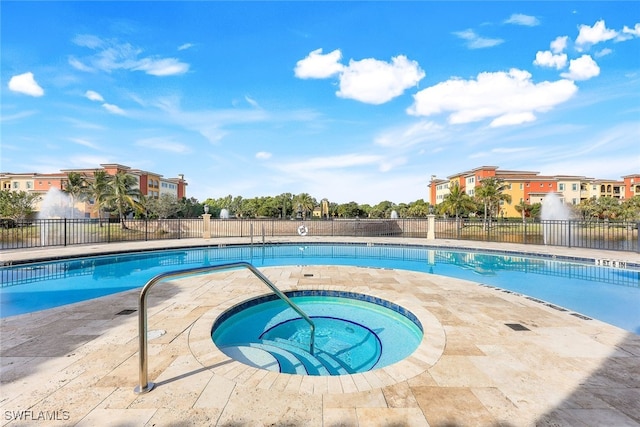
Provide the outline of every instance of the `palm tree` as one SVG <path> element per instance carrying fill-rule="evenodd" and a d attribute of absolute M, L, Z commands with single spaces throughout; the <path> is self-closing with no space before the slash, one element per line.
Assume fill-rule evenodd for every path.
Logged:
<path fill-rule="evenodd" d="M 509 203 L 511 202 L 511 196 L 503 193 L 507 188 L 507 187 L 503 180 L 493 177 L 489 177 L 480 181 L 480 185 L 476 190 L 476 196 L 483 205 L 484 207 L 484 225 L 485 229 L 487 225 L 487 217 L 490 223 L 494 212 L 498 208 L 501 201 Z"/>
<path fill-rule="evenodd" d="M 525 222 L 525 218 L 526 216 L 530 216 L 533 208 L 530 204 L 523 200 L 519 203 L 519 204 L 515 206 L 516 211 L 522 214 L 522 220 L 523 224 Z"/>
<path fill-rule="evenodd" d="M 316 204 L 315 200 L 307 193 L 302 193 L 295 196 L 294 201 L 294 205 L 299 207 L 302 211 L 303 219 L 307 216 L 309 212 L 312 212 Z"/>
<path fill-rule="evenodd" d="M 100 226 L 102 227 L 102 212 L 107 206 L 108 197 L 111 189 L 110 185 L 111 177 L 105 170 L 95 170 L 92 179 L 88 181 L 87 190 L 87 196 L 91 199 L 93 199 L 93 208 L 96 212 L 98 216 Z"/>
<path fill-rule="evenodd" d="M 127 213 L 132 210 L 141 211 L 142 207 L 139 201 L 142 195 L 139 189 L 136 187 L 138 183 L 136 178 L 122 171 L 115 174 L 110 183 L 111 190 L 107 197 L 107 202 L 118 214 L 122 228 L 125 229 L 127 228 L 124 220 Z"/>
<path fill-rule="evenodd" d="M 71 202 L 71 218 L 74 218 L 75 214 L 75 204 L 80 201 L 83 200 L 86 194 L 87 184 L 85 177 L 81 174 L 77 172 L 69 172 L 67 176 L 67 181 L 63 189 L 63 192 L 69 195 Z"/>
<path fill-rule="evenodd" d="M 441 204 L 441 208 L 446 214 L 455 215 L 457 224 L 459 229 L 459 215 L 475 209 L 476 205 L 472 198 L 462 190 L 458 182 L 453 182 L 449 188 L 449 193 L 445 196 Z"/>

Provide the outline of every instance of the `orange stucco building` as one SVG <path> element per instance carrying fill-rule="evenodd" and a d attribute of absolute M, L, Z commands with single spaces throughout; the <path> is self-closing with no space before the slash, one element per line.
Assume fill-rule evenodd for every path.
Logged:
<path fill-rule="evenodd" d="M 14 191 L 25 191 L 44 195 L 51 189 L 63 190 L 68 182 L 69 173 L 78 173 L 90 181 L 96 170 L 102 170 L 111 175 L 123 172 L 134 177 L 142 194 L 148 197 L 157 198 L 164 194 L 169 194 L 181 199 L 186 196 L 187 183 L 184 179 L 184 175 L 180 174 L 175 178 L 164 178 L 162 174 L 135 169 L 119 164 L 101 164 L 99 168 L 76 169 L 64 169 L 57 173 L 0 173 L 0 189 Z M 76 203 L 75 209 L 83 213 L 88 217 L 94 215 L 90 201 Z M 40 206 L 36 206 L 37 211 Z"/>
<path fill-rule="evenodd" d="M 548 193 L 556 193 L 565 204 L 578 205 L 582 200 L 607 196 L 621 199 L 625 199 L 640 195 L 640 174 L 636 174 L 624 176 L 621 181 L 597 179 L 581 176 L 562 175 L 544 176 L 535 171 L 500 170 L 498 166 L 482 166 L 474 169 L 453 174 L 444 179 L 439 179 L 433 174 L 429 184 L 429 202 L 436 205 L 442 202 L 448 193 L 451 186 L 457 183 L 469 196 L 474 197 L 476 188 L 481 185 L 482 180 L 490 177 L 494 177 L 501 180 L 506 187 L 504 194 L 511 196 L 511 203 L 503 202 L 500 207 L 500 215 L 511 217 L 520 215 L 514 207 L 522 202 L 530 204 L 540 203 Z"/>

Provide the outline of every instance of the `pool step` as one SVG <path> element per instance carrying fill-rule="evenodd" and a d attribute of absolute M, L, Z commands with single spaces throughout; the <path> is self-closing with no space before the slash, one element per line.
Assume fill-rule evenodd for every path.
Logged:
<path fill-rule="evenodd" d="M 298 344 L 282 338 L 277 338 L 273 340 L 278 345 L 288 349 L 294 346 L 296 352 L 302 352 L 304 355 L 314 357 L 328 372 L 328 375 L 341 375 L 350 374 L 351 372 L 344 366 L 342 362 L 335 358 L 330 354 L 323 351 L 317 348 L 315 350 L 313 356 L 305 349 L 300 348 Z M 327 375 L 327 374 L 312 374 L 315 375 Z"/>
<path fill-rule="evenodd" d="M 327 369 L 322 361 L 314 355 L 294 344 L 289 341 L 283 340 L 272 341 L 270 340 L 260 340 L 260 343 L 266 347 L 276 349 L 279 351 L 285 351 L 301 362 L 305 369 L 304 374 L 313 375 L 336 375 L 333 373 Z M 281 372 L 294 373 L 282 369 Z"/>
<path fill-rule="evenodd" d="M 290 341 L 282 339 L 261 341 L 227 346 L 220 348 L 226 355 L 247 365 L 276 372 L 303 375 L 325 376 L 330 375 L 342 375 L 350 373 L 338 359 L 323 351 L 317 349 L 314 355 Z"/>
<path fill-rule="evenodd" d="M 281 372 L 281 364 L 277 357 L 270 352 L 266 350 L 247 345 L 231 345 L 220 348 L 221 351 L 228 356 L 244 364 L 258 368 L 277 372 Z"/>

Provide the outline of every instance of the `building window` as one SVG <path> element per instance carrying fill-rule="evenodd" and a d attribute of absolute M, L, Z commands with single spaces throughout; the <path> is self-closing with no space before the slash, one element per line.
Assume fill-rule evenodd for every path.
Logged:
<path fill-rule="evenodd" d="M 19 189 L 20 187 L 19 182 L 13 182 L 13 188 L 15 189 Z"/>
<path fill-rule="evenodd" d="M 32 187 L 32 183 L 30 182 L 26 182 L 26 187 L 27 189 L 31 189 Z"/>
<path fill-rule="evenodd" d="M 572 199 L 572 204 L 575 205 L 579 204 L 578 203 L 577 199 L 575 198 Z"/>
<path fill-rule="evenodd" d="M 565 185 L 562 183 L 560 183 L 559 186 L 559 191 L 564 191 L 565 187 L 564 189 Z"/>
<path fill-rule="evenodd" d="M 522 190 L 524 185 L 522 184 L 524 183 L 520 183 L 519 186 L 520 190 Z"/>
<path fill-rule="evenodd" d="M 578 189 L 577 184 L 575 183 L 573 184 L 572 185 L 572 189 L 573 191 L 577 191 Z"/>

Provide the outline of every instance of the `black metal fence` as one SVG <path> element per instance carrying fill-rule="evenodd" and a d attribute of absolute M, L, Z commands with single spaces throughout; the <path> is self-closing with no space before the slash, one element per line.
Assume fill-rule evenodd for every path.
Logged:
<path fill-rule="evenodd" d="M 437 239 L 450 239 L 484 241 L 570 247 L 624 251 L 640 252 L 640 239 L 638 233 L 640 222 L 591 221 L 571 220 L 541 220 L 533 222 L 511 221 L 504 221 L 498 220 L 486 223 L 481 220 L 459 220 L 451 219 L 437 221 L 435 235 Z"/>
<path fill-rule="evenodd" d="M 574 220 L 525 222 L 519 221 L 500 221 L 485 222 L 478 220 L 436 219 L 434 223 L 434 239 L 468 240 L 586 248 L 640 252 L 639 222 L 578 221 Z M 206 232 L 203 218 L 189 219 L 137 220 L 113 221 L 86 219 L 37 219 L 22 223 L 3 223 L 0 229 L 0 249 L 16 249 L 40 247 L 170 239 L 202 238 Z M 299 221 L 266 219 L 210 219 L 210 238 L 233 237 L 254 237 L 258 240 L 271 237 L 304 236 L 395 237 L 427 238 L 429 234 L 429 218 L 402 218 L 398 219 L 348 219 Z"/>

